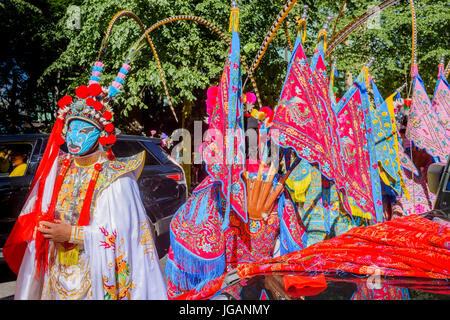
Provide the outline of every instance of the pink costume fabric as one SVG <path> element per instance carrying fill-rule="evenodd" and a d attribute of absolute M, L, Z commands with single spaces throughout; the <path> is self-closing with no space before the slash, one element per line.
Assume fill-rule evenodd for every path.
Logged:
<path fill-rule="evenodd" d="M 329 100 L 329 96 L 320 92 L 320 88 L 314 82 L 312 72 L 301 44 L 301 35 L 299 35 L 290 62 L 285 83 L 282 90 L 281 97 L 275 111 L 271 133 L 272 138 L 283 147 L 290 147 L 294 149 L 300 157 L 311 163 L 318 163 L 323 174 L 329 179 L 334 179 L 333 148 L 333 141 L 330 127 L 327 122 L 328 115 L 325 98 Z M 324 86 L 328 88 L 328 83 Z"/>
<path fill-rule="evenodd" d="M 437 82 L 432 103 L 432 109 L 436 114 L 438 118 L 438 123 L 444 127 L 445 131 L 446 139 L 446 143 L 450 144 L 450 89 L 444 73 L 444 65 L 440 63 Z"/>
<path fill-rule="evenodd" d="M 416 163 L 420 173 L 416 175 L 406 168 L 402 168 L 403 177 L 411 199 L 407 199 L 404 194 L 396 200 L 396 202 L 393 206 L 393 213 L 403 213 L 403 215 L 420 214 L 432 210 L 436 196 L 428 190 L 427 176 L 428 168 L 433 162 L 433 158 L 423 151 L 419 150 L 412 150 L 413 161 Z"/>
<path fill-rule="evenodd" d="M 449 140 L 446 136 L 444 127 L 442 125 L 440 120 L 435 112 L 433 112 L 431 102 L 427 94 L 422 80 L 418 72 L 417 65 L 414 64 L 412 73 L 413 79 L 413 94 L 411 108 L 406 132 L 406 136 L 415 143 L 418 147 L 426 150 L 429 154 L 442 160 L 444 160 L 450 152 L 450 145 Z M 443 109 L 442 101 L 439 97 L 435 103 L 436 108 Z"/>
<path fill-rule="evenodd" d="M 209 176 L 195 189 L 187 201 L 177 212 L 171 222 L 170 231 L 171 244 L 165 269 L 168 280 L 168 297 L 172 299 L 183 297 L 183 293 L 192 290 L 200 290 L 212 280 L 221 276 L 227 271 L 242 263 L 253 262 L 272 257 L 275 252 L 275 241 L 279 236 L 286 250 L 290 252 L 302 249 L 302 227 L 294 218 L 296 213 L 294 205 L 289 197 L 282 196 L 267 221 L 257 221 L 247 218 L 246 190 L 241 175 L 245 161 L 243 130 L 243 114 L 240 69 L 240 48 L 238 32 L 233 30 L 231 49 L 220 81 L 216 104 L 211 104 L 208 135 L 202 147 L 203 154 Z"/>
<path fill-rule="evenodd" d="M 382 208 L 380 180 L 373 136 L 372 121 L 370 115 L 366 84 L 367 78 L 367 68 L 363 68 L 352 88 L 349 89 L 339 102 L 337 106 L 337 114 L 339 125 L 338 132 L 342 150 L 343 177 L 339 184 L 344 185 L 348 200 L 352 208 L 349 212 L 367 219 L 372 219 L 375 221 L 382 221 Z"/>

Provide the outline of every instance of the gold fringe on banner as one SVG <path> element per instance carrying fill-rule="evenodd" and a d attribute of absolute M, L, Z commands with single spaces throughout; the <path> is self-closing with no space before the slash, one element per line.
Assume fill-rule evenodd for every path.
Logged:
<path fill-rule="evenodd" d="M 322 35 L 324 38 L 324 42 L 323 49 L 324 53 L 326 52 L 327 48 L 327 33 L 328 35 L 327 31 L 323 30 L 321 30 L 318 35 L 316 47 L 319 42 L 321 38 Z"/>
<path fill-rule="evenodd" d="M 233 32 L 234 31 L 238 32 L 239 30 L 239 9 L 237 8 L 232 8 L 231 10 L 230 17 L 229 32 Z"/>
<path fill-rule="evenodd" d="M 306 40 L 306 27 L 307 21 L 304 19 L 300 19 L 297 21 L 298 25 L 298 32 L 301 32 L 302 36 L 302 44 L 303 46 Z"/>

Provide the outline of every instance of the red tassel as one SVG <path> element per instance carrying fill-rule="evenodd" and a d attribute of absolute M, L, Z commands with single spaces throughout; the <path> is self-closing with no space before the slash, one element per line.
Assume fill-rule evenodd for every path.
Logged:
<path fill-rule="evenodd" d="M 94 171 L 88 186 L 80 215 L 77 225 L 80 226 L 85 226 L 89 224 L 90 218 L 90 211 L 92 198 L 96 183 L 100 172 L 102 168 L 102 164 L 98 163 L 94 165 Z"/>
<path fill-rule="evenodd" d="M 115 159 L 115 155 L 113 153 L 111 148 L 109 148 L 107 152 L 107 156 L 110 161 L 114 160 Z"/>
<path fill-rule="evenodd" d="M 70 159 L 65 159 L 62 168 L 55 181 L 53 192 L 49 208 L 48 208 L 47 212 L 39 214 L 36 218 L 36 226 L 39 227 L 39 223 L 42 221 L 54 222 L 54 214 L 58 198 L 59 192 L 61 188 L 64 178 L 71 163 Z M 43 234 L 40 231 L 36 232 L 35 245 L 36 250 L 35 257 L 38 272 L 35 276 L 39 276 L 41 271 L 45 274 L 48 268 L 48 256 L 49 240 L 44 238 Z"/>

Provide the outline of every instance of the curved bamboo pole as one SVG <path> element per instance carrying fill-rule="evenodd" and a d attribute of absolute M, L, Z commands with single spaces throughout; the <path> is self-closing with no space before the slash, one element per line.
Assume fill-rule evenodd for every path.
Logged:
<path fill-rule="evenodd" d="M 412 51 L 411 62 L 411 66 L 417 64 L 417 35 L 416 16 L 415 9 L 413 0 L 409 0 L 411 11 L 411 15 L 412 15 L 411 19 L 412 25 Z"/>
<path fill-rule="evenodd" d="M 379 10 L 380 11 L 370 10 L 356 18 L 335 35 L 333 35 L 332 39 L 329 41 L 327 50 L 324 57 L 328 57 L 335 49 L 341 43 L 353 32 L 362 25 L 370 18 L 375 14 L 388 8 L 401 0 L 386 0 L 378 6 Z"/>
<path fill-rule="evenodd" d="M 168 23 L 176 21 L 194 21 L 203 25 L 207 27 L 216 33 L 221 39 L 227 43 L 227 45 L 231 45 L 230 39 L 217 27 L 206 19 L 200 17 L 189 15 L 177 15 L 179 16 L 174 16 L 166 18 L 157 22 L 145 31 L 145 32 L 137 42 L 134 48 L 137 48 L 140 42 L 146 37 L 148 37 L 148 34 L 157 28 Z M 255 81 L 250 71 L 251 70 L 241 56 L 240 60 L 251 80 L 253 88 L 257 97 L 258 103 L 261 108 L 262 104 L 257 86 Z"/>
<path fill-rule="evenodd" d="M 266 51 L 268 46 L 274 37 L 276 32 L 279 28 L 289 12 L 293 7 L 296 4 L 297 0 L 288 0 L 283 8 L 278 15 L 276 19 L 267 33 L 260 48 L 257 53 L 254 59 L 250 68 L 250 76 L 259 64 Z"/>
<path fill-rule="evenodd" d="M 336 17 L 332 32 L 331 37 L 334 37 L 336 30 L 338 22 L 343 12 L 346 5 L 347 0 L 344 0 L 340 8 L 337 18 Z M 332 54 L 330 54 L 329 59 L 330 64 L 331 64 L 332 58 Z"/>
<path fill-rule="evenodd" d="M 97 59 L 97 61 L 101 61 L 102 57 L 106 51 L 106 47 L 108 43 L 109 37 L 111 33 L 113 28 L 118 20 L 123 17 L 128 17 L 134 20 L 138 24 L 142 31 L 146 32 L 146 29 L 140 18 L 132 12 L 128 10 L 122 10 L 117 13 L 111 20 L 109 24 L 101 45 Z M 147 34 L 146 38 L 152 50 L 156 60 L 160 75 L 168 102 L 176 121 L 179 122 L 176 114 L 172 103 L 170 97 L 167 87 L 165 79 L 163 70 L 155 47 L 149 36 Z"/>

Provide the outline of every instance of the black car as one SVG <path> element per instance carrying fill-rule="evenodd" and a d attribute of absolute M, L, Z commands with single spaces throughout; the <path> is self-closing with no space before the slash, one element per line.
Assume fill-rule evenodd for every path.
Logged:
<path fill-rule="evenodd" d="M 450 160 L 446 162 L 432 164 L 428 169 L 427 178 L 429 190 L 433 193 L 436 194 L 436 198 L 433 209 L 442 213 L 450 220 Z M 450 153 L 447 158 L 450 159 Z"/>
<path fill-rule="evenodd" d="M 187 187 L 183 169 L 162 148 L 160 139 L 149 138 L 141 136 L 135 136 L 119 135 L 117 141 L 112 148 L 116 157 L 129 157 L 145 150 L 145 164 L 138 182 L 143 203 L 150 221 L 159 257 L 165 256 L 169 246 L 169 226 L 173 215 L 177 210 L 187 199 Z M 42 134 L 26 134 L 24 135 L 0 135 L 0 262 L 4 262 L 2 251 L 7 238 L 25 202 L 34 176 L 47 144 L 48 135 Z M 10 160 L 14 154 L 20 154 L 25 157 L 26 169 L 23 175 L 11 177 L 12 165 Z M 64 144 L 62 150 L 66 149 Z"/>

